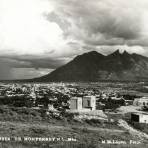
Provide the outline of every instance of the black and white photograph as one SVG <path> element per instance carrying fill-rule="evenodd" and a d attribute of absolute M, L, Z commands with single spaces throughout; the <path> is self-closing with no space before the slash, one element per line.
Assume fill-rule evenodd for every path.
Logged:
<path fill-rule="evenodd" d="M 0 148 L 148 148 L 148 0 L 0 0 Z"/>

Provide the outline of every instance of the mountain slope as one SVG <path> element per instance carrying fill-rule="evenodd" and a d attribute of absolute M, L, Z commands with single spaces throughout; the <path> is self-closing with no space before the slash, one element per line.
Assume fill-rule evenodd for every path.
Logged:
<path fill-rule="evenodd" d="M 38 81 L 89 81 L 110 80 L 128 80 L 132 81 L 139 80 L 144 80 L 148 79 L 148 58 L 137 54 L 129 54 L 129 53 L 125 51 L 121 54 L 118 50 L 107 56 L 105 56 L 95 51 L 90 52 L 80 55 L 75 58 L 70 62 L 63 66 L 57 69 L 49 74 L 39 78 L 36 78 L 33 80 Z"/>

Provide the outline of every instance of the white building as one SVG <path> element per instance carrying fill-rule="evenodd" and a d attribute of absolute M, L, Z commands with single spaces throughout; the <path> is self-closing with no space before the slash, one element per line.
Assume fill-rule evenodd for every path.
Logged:
<path fill-rule="evenodd" d="M 148 97 L 141 97 L 143 98 L 138 98 L 134 99 L 133 104 L 135 106 L 139 106 L 143 107 L 144 106 L 148 107 Z"/>
<path fill-rule="evenodd" d="M 148 114 L 146 113 L 131 113 L 131 120 L 132 122 L 143 123 L 148 123 Z"/>
<path fill-rule="evenodd" d="M 84 96 L 83 98 L 81 97 L 72 97 L 70 100 L 70 110 L 76 110 L 80 111 L 81 110 L 82 111 L 83 110 L 87 111 L 92 110 L 96 110 L 96 97 L 94 96 Z"/>
<path fill-rule="evenodd" d="M 72 97 L 70 100 L 70 110 L 82 110 L 82 98 L 80 97 Z"/>
<path fill-rule="evenodd" d="M 96 110 L 96 97 L 94 96 L 84 96 L 83 99 L 82 103 L 84 104 L 82 104 L 83 108 L 87 108 L 91 110 Z"/>

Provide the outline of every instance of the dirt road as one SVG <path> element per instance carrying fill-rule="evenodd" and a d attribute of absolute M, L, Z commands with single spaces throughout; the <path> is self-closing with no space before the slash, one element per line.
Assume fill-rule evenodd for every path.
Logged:
<path fill-rule="evenodd" d="M 121 119 L 119 120 L 118 121 L 119 125 L 118 123 L 119 126 L 124 128 L 131 134 L 136 137 L 137 137 L 142 140 L 147 139 L 148 139 L 148 135 L 147 134 L 137 130 L 132 127 L 125 121 Z"/>

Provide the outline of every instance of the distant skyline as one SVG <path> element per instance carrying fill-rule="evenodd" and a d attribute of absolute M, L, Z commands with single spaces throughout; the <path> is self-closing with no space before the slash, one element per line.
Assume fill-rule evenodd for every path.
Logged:
<path fill-rule="evenodd" d="M 0 75 L 0 79 L 18 79 L 38 77 L 47 73 L 68 62 L 77 55 L 94 50 L 104 54 L 108 54 L 118 49 L 122 51 L 126 50 L 130 53 L 135 53 L 148 56 L 148 0 L 0 0 Z"/>

